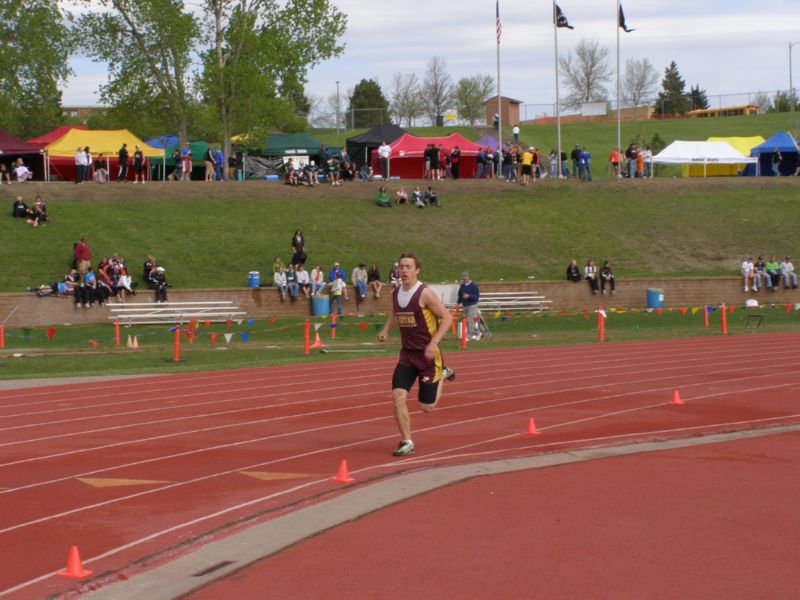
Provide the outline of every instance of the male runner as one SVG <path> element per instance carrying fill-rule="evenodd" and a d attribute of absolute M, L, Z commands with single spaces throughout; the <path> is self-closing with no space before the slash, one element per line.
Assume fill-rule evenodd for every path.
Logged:
<path fill-rule="evenodd" d="M 400 328 L 401 340 L 401 352 L 392 379 L 392 391 L 394 416 L 402 438 L 393 456 L 404 456 L 414 453 L 415 447 L 411 437 L 410 415 L 407 405 L 408 393 L 415 380 L 419 380 L 419 401 L 424 412 L 432 412 L 440 397 L 444 379 L 453 380 L 456 374 L 443 364 L 443 357 L 438 345 L 451 326 L 452 318 L 442 302 L 434 292 L 418 279 L 421 268 L 420 261 L 413 252 L 406 252 L 401 255 L 399 262 L 401 286 L 393 291 L 393 311 L 378 336 L 379 341 L 385 342 L 395 325 Z"/>

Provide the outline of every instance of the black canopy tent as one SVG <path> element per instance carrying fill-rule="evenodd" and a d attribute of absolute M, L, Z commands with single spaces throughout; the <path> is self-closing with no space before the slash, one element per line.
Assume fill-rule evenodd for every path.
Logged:
<path fill-rule="evenodd" d="M 0 130 L 0 160 L 6 167 L 12 179 L 15 162 L 17 158 L 23 158 L 27 165 L 34 173 L 34 179 L 41 180 L 45 179 L 43 153 L 38 147 L 23 141 L 3 130 Z"/>
<path fill-rule="evenodd" d="M 384 140 L 389 145 L 407 132 L 403 128 L 390 124 L 388 125 L 380 125 L 360 135 L 349 138 L 346 141 L 347 152 L 359 168 L 364 164 L 370 164 L 370 152 L 378 148 Z"/>

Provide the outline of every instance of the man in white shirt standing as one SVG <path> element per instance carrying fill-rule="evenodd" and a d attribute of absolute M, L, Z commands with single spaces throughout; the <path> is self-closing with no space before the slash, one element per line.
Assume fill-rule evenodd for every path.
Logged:
<path fill-rule="evenodd" d="M 390 170 L 389 159 L 391 152 L 391 147 L 384 140 L 378 148 L 379 162 L 382 176 L 384 180 L 388 180 L 390 175 Z"/>
<path fill-rule="evenodd" d="M 653 154 L 649 145 L 642 152 L 644 163 L 644 167 L 645 169 L 644 174 L 644 178 L 653 178 L 653 173 L 652 164 Z"/>
<path fill-rule="evenodd" d="M 515 124 L 512 129 L 512 131 L 514 139 L 514 143 L 517 144 L 519 143 L 519 137 L 520 129 L 518 124 Z"/>
<path fill-rule="evenodd" d="M 741 271 L 743 279 L 744 289 L 745 293 L 749 291 L 750 287 L 753 287 L 754 291 L 757 291 L 754 280 L 755 276 L 754 266 L 752 257 L 750 257 L 741 263 Z"/>

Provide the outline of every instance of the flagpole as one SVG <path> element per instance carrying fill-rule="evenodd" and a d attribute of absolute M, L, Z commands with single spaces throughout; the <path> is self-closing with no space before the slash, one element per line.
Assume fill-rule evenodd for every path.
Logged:
<path fill-rule="evenodd" d="M 556 10 L 556 0 L 553 0 L 553 17 L 554 35 L 555 55 L 554 59 L 555 63 L 555 93 L 556 101 L 555 105 L 557 132 L 557 144 L 558 166 L 558 177 L 562 175 L 561 148 L 560 108 L 559 91 L 558 62 L 558 30 Z"/>
<path fill-rule="evenodd" d="M 497 0 L 496 9 L 497 20 L 496 22 L 497 44 L 496 58 L 497 62 L 497 88 L 498 120 L 498 147 L 497 151 L 499 154 L 498 171 L 495 175 L 496 179 L 500 180 L 503 166 L 502 125 L 501 83 L 500 74 L 500 48 L 501 26 L 499 11 L 499 0 Z M 492 168 L 494 171 L 494 164 Z"/>
<path fill-rule="evenodd" d="M 616 27 L 616 90 L 617 112 L 617 147 L 621 153 L 621 115 L 620 92 L 620 25 L 619 21 L 620 7 L 620 0 L 617 0 Z"/>

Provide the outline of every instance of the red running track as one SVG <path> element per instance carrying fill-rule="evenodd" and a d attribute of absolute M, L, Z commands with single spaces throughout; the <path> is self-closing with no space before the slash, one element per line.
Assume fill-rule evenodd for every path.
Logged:
<path fill-rule="evenodd" d="M 693 598 L 728 600 L 732 598 L 796 598 L 800 589 L 800 527 L 796 499 L 800 491 L 800 432 L 761 437 L 478 478 L 421 495 L 312 538 L 189 595 L 192 600 L 251 597 L 267 591 L 270 598 L 325 598 L 330 600 L 358 598 L 505 598 L 592 599 Z"/>
<path fill-rule="evenodd" d="M 760 334 L 735 337 L 449 353 L 448 362 L 459 372 L 455 382 L 447 386 L 440 409 L 431 414 L 412 413 L 418 454 L 400 461 L 389 456 L 398 439 L 391 413 L 389 380 L 395 359 L 372 359 L 169 376 L 11 391 L 0 396 L 0 544 L 15 549 L 0 572 L 0 594 L 34 598 L 69 588 L 73 583 L 53 575 L 64 567 L 69 546 L 78 544 L 86 567 L 97 572 L 132 572 L 131 563 L 143 559 L 156 562 L 248 524 L 242 521 L 254 515 L 263 520 L 345 489 L 330 480 L 342 459 L 347 459 L 358 486 L 412 468 L 536 454 L 573 447 L 697 435 L 800 421 L 797 401 L 800 379 L 796 369 L 798 334 Z M 520 435 L 533 416 L 543 435 Z M 678 389 L 686 405 L 670 406 L 673 390 Z"/>

